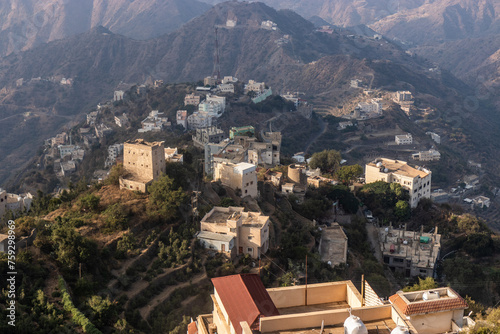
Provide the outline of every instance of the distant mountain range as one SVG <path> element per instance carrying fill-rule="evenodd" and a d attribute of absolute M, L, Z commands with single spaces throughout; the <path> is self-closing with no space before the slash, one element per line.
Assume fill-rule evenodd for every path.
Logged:
<path fill-rule="evenodd" d="M 206 11 L 211 6 L 195 0 L 56 0 L 6 0 L 0 2 L 0 57 L 11 53 L 29 49 L 40 44 L 85 32 L 96 26 L 105 26 L 115 33 L 122 34 L 135 39 L 149 39 L 177 29 L 184 23 Z"/>

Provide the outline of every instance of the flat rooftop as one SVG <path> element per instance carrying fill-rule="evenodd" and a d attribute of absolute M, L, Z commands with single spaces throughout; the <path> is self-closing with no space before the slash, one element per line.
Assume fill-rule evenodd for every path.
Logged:
<path fill-rule="evenodd" d="M 342 227 L 337 224 L 335 224 L 330 227 L 325 227 L 322 229 L 322 233 L 319 252 L 320 252 L 321 260 L 326 262 L 331 261 L 332 265 L 337 265 L 346 261 L 344 252 L 346 247 L 347 237 L 342 229 Z"/>
<path fill-rule="evenodd" d="M 425 169 L 419 167 L 415 168 L 408 165 L 406 161 L 388 159 L 384 158 L 379 158 L 367 164 L 372 167 L 378 167 L 377 164 L 379 163 L 381 164 L 380 168 L 388 169 L 388 173 L 389 172 L 413 178 L 418 176 L 422 178 L 430 174 L 430 172 Z"/>
<path fill-rule="evenodd" d="M 242 224 L 249 227 L 262 227 L 268 219 L 268 216 L 263 216 L 258 212 L 244 212 L 244 207 L 230 207 L 229 210 L 225 208 L 216 207 L 213 211 L 209 212 L 202 220 L 203 222 L 216 224 L 221 225 L 226 225 L 228 220 L 236 220 L 241 219 Z"/>
<path fill-rule="evenodd" d="M 379 320 L 379 321 L 364 322 L 369 334 L 390 334 L 393 329 L 397 327 L 392 319 L 388 318 L 388 319 Z M 269 332 L 267 333 L 280 334 L 319 334 L 321 330 L 321 325 L 317 327 L 319 328 L 301 329 L 286 331 Z M 345 334 L 343 324 L 339 324 L 338 326 L 325 326 L 323 332 L 325 334 Z"/>

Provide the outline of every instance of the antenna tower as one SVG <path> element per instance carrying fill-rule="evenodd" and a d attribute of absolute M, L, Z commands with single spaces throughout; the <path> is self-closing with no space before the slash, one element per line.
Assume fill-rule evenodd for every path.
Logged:
<path fill-rule="evenodd" d="M 219 27 L 215 26 L 215 50 L 214 65 L 212 77 L 217 80 L 217 81 L 221 79 L 220 68 L 219 53 L 218 34 L 218 28 Z"/>

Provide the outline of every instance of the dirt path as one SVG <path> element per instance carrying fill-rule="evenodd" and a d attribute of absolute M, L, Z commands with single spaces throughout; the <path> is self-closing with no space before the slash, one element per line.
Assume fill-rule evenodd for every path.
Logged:
<path fill-rule="evenodd" d="M 158 295 L 152 300 L 151 300 L 149 304 L 139 309 L 139 311 L 143 319 L 147 320 L 151 312 L 160 304 L 165 300 L 170 297 L 170 296 L 176 289 L 183 288 L 192 284 L 197 284 L 203 280 L 207 278 L 206 272 L 193 277 L 190 281 L 179 284 L 178 285 L 170 286 L 165 289 Z"/>
<path fill-rule="evenodd" d="M 383 256 L 381 251 L 380 248 L 378 237 L 378 231 L 376 227 L 372 224 L 367 222 L 366 226 L 368 238 L 375 256 L 379 262 L 383 263 Z"/>
<path fill-rule="evenodd" d="M 308 152 L 313 143 L 317 141 L 328 129 L 328 124 L 323 121 L 322 117 L 318 117 L 318 121 L 319 121 L 321 127 L 321 131 L 313 138 L 309 141 L 304 150 L 305 153 L 309 153 Z"/>

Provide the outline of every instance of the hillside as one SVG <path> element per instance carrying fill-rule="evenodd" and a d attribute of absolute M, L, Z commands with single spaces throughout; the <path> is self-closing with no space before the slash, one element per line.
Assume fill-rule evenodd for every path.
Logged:
<path fill-rule="evenodd" d="M 159 36 L 176 29 L 184 23 L 206 11 L 210 6 L 195 0 L 161 0 L 148 1 L 134 0 L 130 1 L 120 0 L 99 0 L 85 1 L 75 0 L 65 1 L 51 0 L 47 1 L 31 0 L 10 0 L 0 3 L 0 56 L 4 56 L 18 51 L 27 50 L 44 43 L 85 32 L 99 25 L 105 26 L 115 33 L 122 34 L 135 39 L 147 39 Z"/>

